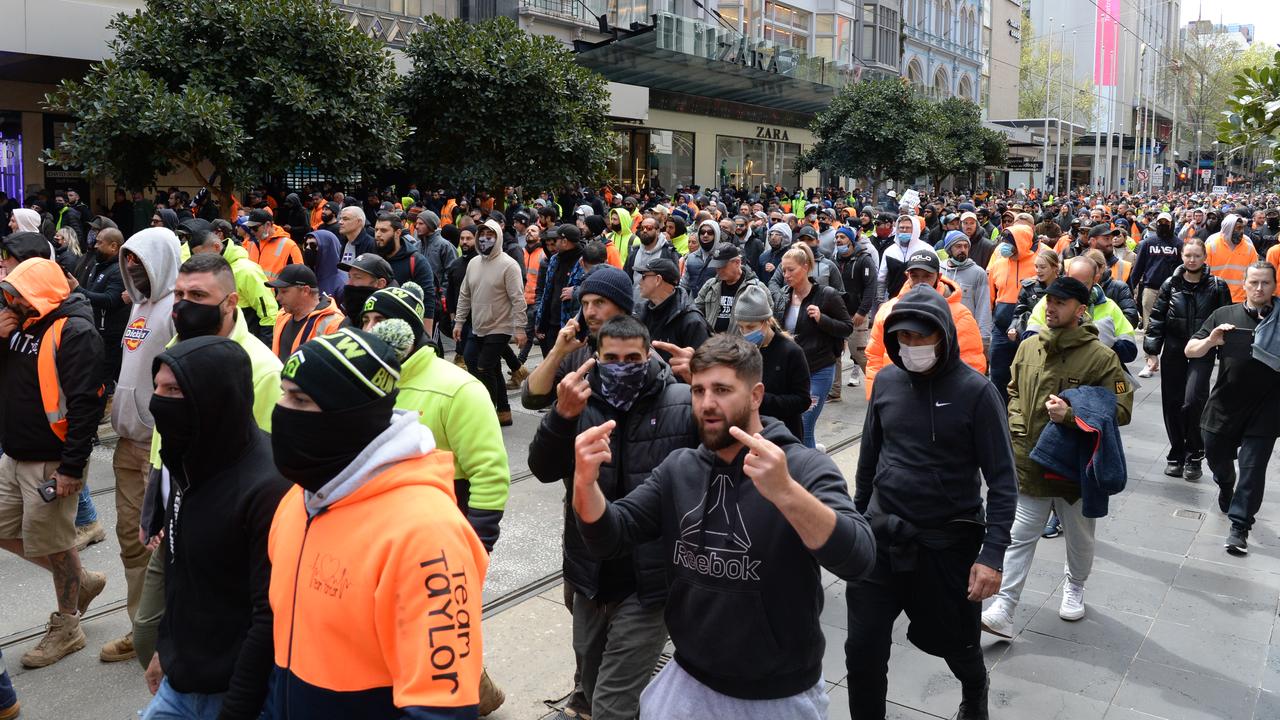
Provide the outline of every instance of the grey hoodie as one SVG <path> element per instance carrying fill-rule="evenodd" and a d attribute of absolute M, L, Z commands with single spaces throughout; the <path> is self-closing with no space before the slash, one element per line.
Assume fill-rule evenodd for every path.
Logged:
<path fill-rule="evenodd" d="M 711 254 L 715 244 L 720 241 L 720 230 L 717 222 L 710 220 L 703 220 L 691 234 L 696 236 L 697 231 L 706 225 L 714 230 L 713 241 L 710 247 L 700 241 L 700 237 L 696 240 L 691 236 L 690 243 L 699 242 L 698 250 L 689 252 L 685 259 L 684 275 L 681 281 L 681 285 L 691 297 L 696 297 L 708 279 L 715 277 L 715 271 L 707 266 L 711 259 Z"/>
<path fill-rule="evenodd" d="M 478 338 L 494 334 L 514 335 L 526 325 L 523 271 L 517 262 L 504 252 L 502 228 L 493 219 L 484 221 L 484 226 L 496 232 L 497 240 L 488 253 L 480 255 L 478 261 L 469 262 L 460 289 L 454 325 L 461 328 L 469 317 L 473 332 Z"/>
<path fill-rule="evenodd" d="M 949 258 L 942 266 L 942 275 L 954 281 L 962 290 L 961 303 L 971 311 L 977 323 L 985 345 L 989 343 L 993 329 L 992 306 L 987 272 L 976 264 L 970 257 L 961 263 L 956 263 L 954 258 Z"/>
<path fill-rule="evenodd" d="M 154 425 L 148 406 L 154 390 L 152 370 L 153 360 L 165 349 L 176 333 L 172 320 L 173 292 L 180 263 L 180 246 L 176 235 L 167 228 L 146 228 L 134 234 L 123 246 L 119 259 L 124 285 L 133 303 L 123 335 L 121 369 L 111 411 L 111 424 L 119 436 L 141 443 L 151 443 Z M 150 293 L 142 293 L 130 277 L 126 257 L 129 251 L 137 255 L 150 278 Z"/>

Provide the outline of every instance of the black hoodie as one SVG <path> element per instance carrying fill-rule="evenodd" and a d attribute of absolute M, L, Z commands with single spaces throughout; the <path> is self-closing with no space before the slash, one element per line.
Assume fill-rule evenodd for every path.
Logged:
<path fill-rule="evenodd" d="M 877 373 L 864 424 L 856 477 L 855 504 L 865 514 L 874 502 L 880 512 L 897 516 L 922 529 L 939 529 L 953 521 L 983 521 L 982 477 L 988 484 L 985 539 L 977 561 L 998 571 L 1002 566 L 1017 503 L 1017 480 L 1005 406 L 992 382 L 962 362 L 954 323 L 946 300 L 932 287 L 920 284 L 899 299 L 885 321 L 886 328 L 905 316 L 920 319 L 942 331 L 941 354 L 932 373 L 922 374 L 903 370 L 897 333 L 884 333 L 885 348 L 892 363 Z M 876 507 L 867 516 L 875 524 Z"/>
<path fill-rule="evenodd" d="M 874 565 L 875 544 L 869 527 L 847 494 L 847 483 L 832 460 L 824 454 L 804 447 L 779 421 L 766 418 L 762 436 L 784 449 L 792 477 L 836 513 L 836 525 L 827 544 L 810 552 L 779 509 L 759 494 L 754 483 L 741 473 L 745 447 L 729 466 L 707 447 L 675 450 L 655 469 L 644 484 L 609 505 L 598 523 L 577 522 L 588 548 L 599 557 L 613 556 L 636 544 L 661 539 L 672 585 L 664 614 L 678 662 L 690 675 L 717 692 L 742 699 L 776 699 L 798 694 L 812 688 L 820 679 L 825 642 L 819 620 L 823 599 L 820 566 L 849 581 L 864 577 Z"/>
<path fill-rule="evenodd" d="M 273 617 L 268 596 L 271 569 L 266 546 L 276 506 L 291 485 L 275 469 L 269 438 L 254 422 L 252 403 L 254 395 L 249 356 L 233 340 L 208 335 L 176 344 L 156 359 L 153 369 L 164 363 L 174 372 L 196 426 L 197 446 L 178 463 L 165 463 L 172 475 L 166 514 L 165 612 L 160 624 L 157 647 L 166 676 L 175 690 L 185 693 L 226 693 L 219 718 L 258 718 L 273 665 Z"/>

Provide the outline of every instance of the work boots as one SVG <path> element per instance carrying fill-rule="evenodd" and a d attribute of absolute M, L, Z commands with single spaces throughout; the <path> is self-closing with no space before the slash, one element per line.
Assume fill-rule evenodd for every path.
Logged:
<path fill-rule="evenodd" d="M 103 645 L 100 651 L 100 661 L 110 663 L 124 661 L 136 657 L 136 651 L 133 642 L 132 630 L 121 637 L 110 641 Z"/>
<path fill-rule="evenodd" d="M 80 626 L 80 618 L 55 612 L 50 617 L 45 634 L 35 648 L 22 655 L 21 662 L 23 666 L 29 668 L 40 668 L 52 665 L 67 655 L 83 648 L 86 643 L 86 637 Z"/>
<path fill-rule="evenodd" d="M 81 570 L 80 586 L 77 603 L 78 614 L 83 617 L 89 605 L 105 588 L 107 578 L 105 573 Z"/>
<path fill-rule="evenodd" d="M 505 694 L 490 678 L 485 668 L 481 678 L 479 690 L 478 715 L 483 717 L 495 711 L 505 702 Z"/>

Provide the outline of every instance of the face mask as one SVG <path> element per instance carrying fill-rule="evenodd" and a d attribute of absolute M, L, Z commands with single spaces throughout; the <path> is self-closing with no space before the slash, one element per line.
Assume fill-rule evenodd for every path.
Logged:
<path fill-rule="evenodd" d="M 395 395 L 345 410 L 316 412 L 295 410 L 277 405 L 273 410 L 271 440 L 275 464 L 282 476 L 314 494 L 350 465 L 364 449 L 389 427 Z"/>
<path fill-rule="evenodd" d="M 765 337 L 763 330 L 756 330 L 745 335 L 744 334 L 744 339 L 748 342 L 758 347 L 763 345 Z"/>
<path fill-rule="evenodd" d="M 896 240 L 898 244 L 905 246 L 911 242 L 912 238 L 912 233 L 904 233 L 900 232 L 896 234 Z"/>
<path fill-rule="evenodd" d="M 1014 255 L 1014 246 L 1008 243 L 1001 243 L 998 248 L 999 252 L 1002 257 L 1009 258 Z"/>
<path fill-rule="evenodd" d="M 496 238 L 484 236 L 477 239 L 477 246 L 480 253 L 487 256 L 492 249 L 493 249 L 496 244 Z"/>
<path fill-rule="evenodd" d="M 830 224 L 826 223 L 819 223 L 819 227 L 822 232 L 825 232 L 830 228 Z"/>
<path fill-rule="evenodd" d="M 164 465 L 173 470 L 182 468 L 182 460 L 194 444 L 198 430 L 197 416 L 191 412 L 185 398 L 171 398 L 153 394 L 149 404 L 149 409 L 161 438 L 160 454 Z"/>
<path fill-rule="evenodd" d="M 216 335 L 221 328 L 223 320 L 221 302 L 226 300 L 225 296 L 222 301 L 211 305 L 200 304 L 186 299 L 174 303 L 172 313 L 175 329 L 179 338 L 185 340 L 197 337 Z"/>
<path fill-rule="evenodd" d="M 600 363 L 601 392 L 605 400 L 616 409 L 624 412 L 630 409 L 641 389 L 645 380 L 648 363 L 644 362 L 636 363 L 623 362 L 619 363 Z"/>
<path fill-rule="evenodd" d="M 853 253 L 853 245 L 847 245 L 845 246 L 840 246 L 836 249 L 840 257 L 850 257 Z"/>
<path fill-rule="evenodd" d="M 880 226 L 875 228 L 875 235 L 880 238 L 886 238 L 893 234 L 893 230 L 891 226 L 884 225 L 886 226 Z"/>
<path fill-rule="evenodd" d="M 1173 237 L 1173 230 L 1171 226 L 1165 223 L 1158 223 L 1156 226 L 1156 235 L 1162 239 L 1168 239 Z"/>
<path fill-rule="evenodd" d="M 303 260 L 304 264 L 314 269 L 318 261 L 318 248 L 307 246 L 302 251 Z"/>
<path fill-rule="evenodd" d="M 1273 231 L 1280 230 L 1280 218 L 1268 218 L 1266 221 L 1267 228 Z"/>
<path fill-rule="evenodd" d="M 97 230 L 90 230 L 87 235 L 86 242 L 88 247 L 92 247 L 96 245 Z"/>
<path fill-rule="evenodd" d="M 353 323 L 358 324 L 366 302 L 375 291 L 373 287 L 347 285 L 344 290 L 343 307 L 346 317 L 351 319 Z"/>
<path fill-rule="evenodd" d="M 911 372 L 920 373 L 927 372 L 937 363 L 937 351 L 938 343 L 921 346 L 900 346 L 899 352 L 904 368 Z"/>
<path fill-rule="evenodd" d="M 130 277 L 138 291 L 143 294 L 149 296 L 150 292 L 150 282 L 149 277 L 144 267 L 140 265 L 132 265 L 128 267 L 128 272 Z"/>

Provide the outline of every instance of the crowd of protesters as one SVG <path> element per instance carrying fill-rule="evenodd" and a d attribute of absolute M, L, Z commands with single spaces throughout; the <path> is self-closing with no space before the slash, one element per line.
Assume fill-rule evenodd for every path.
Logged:
<path fill-rule="evenodd" d="M 22 208 L 0 196 L 0 331 L 5 394 L 0 406 L 0 547 L 51 572 L 56 603 L 43 638 L 21 658 L 25 667 L 48 667 L 86 644 L 81 621 L 108 578 L 81 565 L 78 551 L 105 538 L 84 479 L 102 419 L 114 429 L 115 512 L 131 631 L 100 648 L 102 662 L 137 660 L 154 697 L 143 718 L 463 717 L 490 714 L 505 698 L 483 666 L 481 591 L 508 499 L 510 391 L 541 417 L 528 451 L 534 477 L 564 487 L 564 586 L 577 671 L 565 714 L 591 718 L 825 718 L 821 567 L 847 582 L 849 701 L 852 718 L 884 718 L 893 622 L 905 612 L 910 643 L 944 660 L 961 684 L 960 719 L 987 718 L 989 684 L 979 633 L 1013 636 L 1013 617 L 1039 539 L 1065 535 L 1067 564 L 1059 614 L 1068 623 L 1085 617 L 1084 589 L 1095 553 L 1095 524 L 1126 480 L 1119 426 L 1129 423 L 1137 379 L 1159 374 L 1170 449 L 1166 475 L 1198 481 L 1206 460 L 1232 527 L 1225 551 L 1246 555 L 1280 421 L 1280 322 L 1272 312 L 1280 254 L 1280 199 L 1272 195 L 990 193 L 678 188 L 672 193 L 606 188 L 465 193 L 405 190 L 254 189 L 222 211 L 208 194 L 115 192 L 115 204 L 94 214 L 74 191 L 35 195 Z M 843 477 L 816 433 L 824 407 L 863 386 L 868 405 L 855 477 Z M 0 719 L 18 715 L 9 679 L 0 675 Z M 652 675 L 668 638 L 675 658 Z"/>

